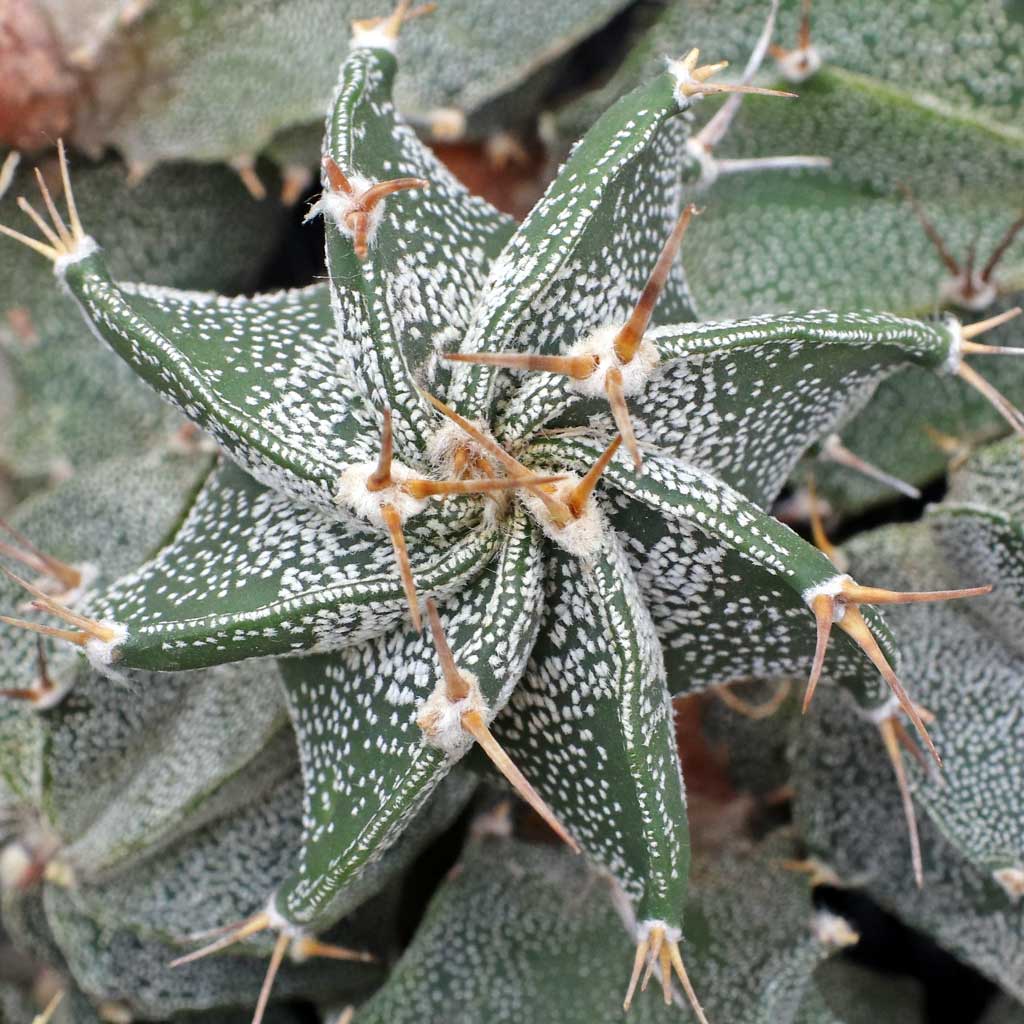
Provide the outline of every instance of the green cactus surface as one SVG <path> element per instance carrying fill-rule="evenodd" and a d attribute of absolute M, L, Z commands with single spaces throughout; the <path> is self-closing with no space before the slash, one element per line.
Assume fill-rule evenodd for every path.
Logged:
<path fill-rule="evenodd" d="M 686 270 L 702 316 L 731 317 L 767 312 L 867 305 L 913 316 L 931 315 L 943 307 L 995 314 L 1019 304 L 1024 280 L 1020 182 L 1024 167 L 1020 77 L 1012 71 L 1024 40 L 1024 18 L 1018 5 L 997 0 L 911 2 L 892 12 L 885 4 L 781 0 L 771 56 L 766 57 L 754 81 L 800 92 L 797 104 L 744 105 L 731 119 L 709 118 L 691 140 L 689 175 L 707 213 L 694 226 Z M 870 406 L 843 428 L 846 447 L 886 472 L 919 487 L 942 476 L 957 448 L 991 440 L 1008 428 L 999 413 L 963 381 L 942 380 L 908 367 L 880 386 Z M 592 122 L 605 105 L 659 70 L 664 53 L 678 47 L 697 23 L 721 44 L 721 56 L 742 67 L 764 28 L 765 8 L 751 3 L 682 0 L 667 5 L 609 82 L 558 112 L 559 126 L 569 138 Z M 817 459 L 813 468 L 822 492 L 836 509 L 849 512 L 894 500 L 894 488 L 827 459 Z M 1021 360 L 1005 360 L 986 369 L 991 380 L 1016 404 L 1024 401 Z M 1020 321 L 1001 328 L 993 344 L 1020 346 Z M 808 45 L 801 45 L 801 19 L 810 11 Z M 918 213 L 930 222 L 942 251 L 918 221 Z"/>
<path fill-rule="evenodd" d="M 472 4 L 422 22 L 410 6 L 355 22 L 325 116 L 320 194 L 306 213 L 326 230 L 324 278 L 287 291 L 218 294 L 253 284 L 280 217 L 219 168 L 161 166 L 118 206 L 122 167 L 59 157 L 21 231 L 2 207 L 11 303 L 28 311 L 5 338 L 13 383 L 0 452 L 24 490 L 49 480 L 0 523 L 0 836 L 4 836 L 0 938 L 56 970 L 66 994 L 52 1021 L 135 1020 L 325 1020 L 360 1024 L 620 1021 L 769 1024 L 885 1024 L 921 1016 L 917 983 L 877 976 L 835 954 L 858 943 L 858 928 L 806 883 L 857 887 L 1001 990 L 990 1019 L 1018 1020 L 1024 995 L 1022 739 L 1024 489 L 1017 437 L 975 453 L 918 521 L 861 534 L 839 552 L 791 530 L 771 509 L 845 440 L 856 451 L 889 386 L 920 380 L 931 396 L 973 387 L 988 437 L 1024 420 L 979 370 L 993 331 L 1020 331 L 1012 316 L 938 313 L 916 235 L 869 254 L 879 207 L 898 215 L 891 191 L 911 164 L 939 177 L 928 198 L 963 189 L 956 238 L 1000 205 L 970 166 L 980 147 L 1019 188 L 1019 131 L 1000 127 L 1021 105 L 1011 68 L 1021 14 L 1010 4 L 998 57 L 898 74 L 895 51 L 864 26 L 870 15 L 823 3 L 814 23 L 824 38 L 804 107 L 758 68 L 772 31 L 744 5 L 686 2 L 665 11 L 601 92 L 563 115 L 588 127 L 521 224 L 467 190 L 414 129 L 445 97 L 467 117 L 514 95 L 625 4 L 537 5 L 498 57 L 451 66 L 450 48 L 477 47 Z M 276 93 L 291 64 L 337 48 L 332 4 L 87 4 L 89 62 L 136 49 L 156 62 L 131 111 L 106 134 L 136 162 L 254 156 L 328 91 L 318 79 Z M 674 701 L 699 700 L 731 799 L 716 831 L 702 829 L 682 773 Z M 738 180 L 706 144 L 746 95 L 734 159 L 772 133 L 833 159 Z M 864 135 L 892 109 L 919 144 L 873 158 Z M 683 44 L 708 38 L 748 71 L 730 78 Z M 24 992 L 0 976 L 0 1022 L 25 1016 Z M 915 36 L 921 55 L 957 30 L 938 18 Z M 679 17 L 688 29 L 665 61 L 651 56 Z M 837 511 L 865 507 L 835 480 L 825 488 Z M 900 434 L 929 414 L 914 408 L 874 431 Z M 994 0 L 969 14 L 979 34 L 1000 23 Z M 890 29 L 910 38 L 922 22 L 913 4 Z M 534 811 L 511 824 L 504 802 L 513 790 Z M 958 148 L 939 169 L 931 147 L 951 134 Z M 37 351 L 14 336 L 27 321 L 44 337 Z M 228 72 L 246 79 L 236 95 L 214 86 Z M 935 475 L 925 459 L 906 475 L 919 485 Z M 769 819 L 779 791 L 794 820 Z M 796 50 L 778 62 L 793 80 Z"/>

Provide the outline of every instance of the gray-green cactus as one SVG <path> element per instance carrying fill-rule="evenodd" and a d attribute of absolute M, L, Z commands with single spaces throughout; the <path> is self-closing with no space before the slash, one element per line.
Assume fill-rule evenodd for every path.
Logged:
<path fill-rule="evenodd" d="M 796 853 L 790 833 L 691 863 L 690 834 L 670 702 L 732 680 L 809 676 L 804 706 L 825 679 L 810 725 L 784 717 L 802 744 L 796 775 L 837 770 L 827 728 L 853 736 L 863 718 L 880 727 L 902 794 L 872 727 L 863 771 L 882 773 L 867 801 L 882 814 L 892 793 L 927 809 L 920 853 L 901 838 L 899 872 L 979 875 L 987 899 L 1019 884 L 1012 743 L 1003 748 L 997 813 L 979 783 L 972 725 L 1012 729 L 1014 663 L 991 651 L 992 632 L 1012 647 L 1016 594 L 998 555 L 1013 550 L 1015 508 L 999 504 L 1010 469 L 984 467 L 922 525 L 920 571 L 897 579 L 891 562 L 867 563 L 862 578 L 933 590 L 901 592 L 862 585 L 768 513 L 802 458 L 866 405 L 879 383 L 903 367 L 988 388 L 966 361 L 987 351 L 975 338 L 992 324 L 820 309 L 699 322 L 678 254 L 694 211 L 693 109 L 709 94 L 771 92 L 747 83 L 720 85 L 694 49 L 669 63 L 598 117 L 521 226 L 466 191 L 395 111 L 396 39 L 409 7 L 356 24 L 326 121 L 321 197 L 308 214 L 325 220 L 328 280 L 292 291 L 238 298 L 123 281 L 76 205 L 61 147 L 65 221 L 43 185 L 48 218 L 25 208 L 41 237 L 1 229 L 43 256 L 92 329 L 133 373 L 213 438 L 220 450 L 107 457 L 20 510 L 4 543 L 0 807 L 12 820 L 3 921 L 18 941 L 67 973 L 86 1000 L 114 1003 L 147 1020 L 217 1010 L 297 994 L 329 1007 L 366 1000 L 359 1019 L 513 1020 L 559 1006 L 555 1020 L 613 1020 L 657 971 L 670 1006 L 676 978 L 698 1020 L 851 1021 L 839 992 L 853 983 L 820 961 L 857 937 L 842 918 L 812 909 L 801 879 L 779 871 Z M 467 804 L 482 763 L 477 747 L 584 860 L 516 840 L 476 839 L 387 982 L 380 964 L 395 955 L 397 879 Z M 1017 996 L 1012 945 L 973 933 L 947 943 Z M 985 657 L 988 702 L 959 702 L 931 669 Z M 823 858 L 834 834 L 814 816 L 813 795 L 842 811 L 831 786 L 811 787 L 796 803 L 804 840 Z M 948 755 L 946 787 L 903 766 L 904 714 L 934 759 Z M 891 632 L 875 605 L 909 606 L 932 625 Z M 634 1012 L 658 1021 L 678 1013 L 642 999 Z M 938 572 L 934 550 L 949 550 L 956 573 Z M 997 394 L 998 411 L 1019 428 L 1022 417 Z M 947 924 L 924 912 L 925 926 L 943 941 Z M 513 888 L 504 918 L 485 916 Z M 911 667 L 912 701 L 894 669 Z M 971 638 L 943 624 L 979 622 Z"/>
<path fill-rule="evenodd" d="M 33 149 L 60 132 L 85 151 L 98 154 L 113 145 L 139 178 L 161 162 L 184 159 L 233 163 L 257 195 L 270 185 L 254 167 L 256 156 L 266 153 L 300 180 L 316 162 L 323 110 L 330 99 L 349 20 L 387 13 L 387 3 L 344 0 L 290 0 L 286 3 L 246 0 L 229 3 L 193 3 L 188 0 L 96 0 L 71 4 L 58 0 L 32 0 L 11 40 L 0 43 L 0 53 L 23 73 L 21 81 L 0 78 L 0 101 L 27 108 L 23 121 L 0 125 L 0 141 Z M 558 5 L 536 0 L 510 7 L 499 0 L 447 0 L 443 18 L 425 21 L 408 44 L 407 66 L 399 87 L 398 104 L 403 113 L 426 133 L 445 139 L 478 137 L 529 122 L 571 48 L 601 28 L 628 6 L 627 0 L 566 0 Z M 45 81 L 39 89 L 46 101 L 26 102 L 26 79 L 33 70 Z M 302 53 L 302 71 L 297 75 L 293 54 Z M 453 49 L 464 56 L 452 61 Z"/>
<path fill-rule="evenodd" d="M 729 126 L 715 117 L 703 125 L 690 149 L 699 166 L 692 172 L 707 214 L 694 225 L 687 273 L 703 316 L 733 317 L 765 312 L 868 305 L 914 316 L 928 315 L 942 306 L 997 313 L 1020 304 L 1024 277 L 1020 185 L 1024 164 L 1024 138 L 1020 130 L 1023 94 L 1012 71 L 1024 38 L 1021 10 L 1000 0 L 934 0 L 926 5 L 904 4 L 896 12 L 882 4 L 816 0 L 810 8 L 810 40 L 802 53 L 800 20 L 807 7 L 801 0 L 781 0 L 775 38 L 795 48 L 774 47 L 754 80 L 799 91 L 799 103 L 739 108 Z M 845 446 L 877 466 L 919 487 L 941 476 L 960 449 L 993 439 L 1007 428 L 996 411 L 962 382 L 943 380 L 909 367 L 881 385 L 870 406 L 843 428 Z M 765 10 L 755 3 L 682 0 L 669 4 L 608 84 L 559 112 L 559 124 L 570 139 L 608 104 L 658 69 L 664 53 L 680 45 L 696 23 L 722 43 L 721 55 L 742 66 L 764 27 Z M 838 510 L 851 511 L 894 499 L 893 488 L 824 458 L 813 465 L 821 491 Z M 1024 401 L 1024 363 L 1006 360 L 986 371 L 1014 403 Z M 946 250 L 938 253 L 904 194 L 909 187 Z M 777 159 L 792 153 L 827 158 L 831 168 L 800 169 L 800 161 Z M 1001 328 L 995 344 L 1020 345 L 1020 322 Z"/>
<path fill-rule="evenodd" d="M 606 966 L 629 956 L 629 941 L 622 922 L 632 923 L 631 907 L 611 876 L 594 870 L 562 850 L 532 846 L 517 841 L 489 837 L 470 847 L 433 902 L 414 943 L 400 960 L 386 986 L 371 999 L 359 1016 L 369 1023 L 433 1020 L 510 1022 L 528 1019 L 547 1020 L 551 1005 L 561 1006 L 558 1019 L 566 1024 L 609 1024 L 622 1019 L 620 983 Z M 724 855 L 697 860 L 689 904 L 689 966 L 695 985 L 704 992 L 710 1019 L 783 1022 L 831 1020 L 825 1016 L 808 1016 L 809 1001 L 817 999 L 818 967 L 829 955 L 857 940 L 847 924 L 827 912 L 814 912 L 802 881 L 781 867 L 780 861 L 793 853 L 791 838 L 780 834 L 758 848 L 744 845 Z M 643 1000 L 634 1008 L 636 1019 L 646 1024 L 681 1019 L 680 1007 Z M 577 974 L 587 980 L 570 1004 L 561 999 L 567 978 Z M 476 912 L 483 905 L 493 909 L 488 916 Z"/>
<path fill-rule="evenodd" d="M 72 301 L 54 301 L 52 278 L 46 265 L 21 259 L 20 253 L 5 246 L 0 252 L 0 377 L 6 386 L 0 389 L 0 470 L 11 476 L 19 493 L 45 480 L 57 480 L 100 459 L 139 453 L 145 446 L 165 444 L 183 423 L 181 416 L 146 391 L 132 387 L 132 374 L 115 356 L 82 333 L 80 316 Z M 254 204 L 230 170 L 177 163 L 160 168 L 138 185 L 130 188 L 125 167 L 110 158 L 97 164 L 76 163 L 76 194 L 83 214 L 108 245 L 117 275 L 188 289 L 202 286 L 233 291 L 254 286 L 258 266 L 272 248 L 283 217 L 271 204 Z M 34 188 L 28 159 L 22 159 L 5 190 L 0 188 L 0 223 L 13 223 L 19 215 L 15 197 Z M 215 250 L 193 244 L 196 235 L 219 235 L 224 241 Z M 47 179 L 59 183 L 58 161 L 47 159 L 40 164 Z"/>
<path fill-rule="evenodd" d="M 1022 785 L 1019 725 L 1021 658 L 1012 616 L 1019 614 L 1020 500 L 1020 443 L 1015 439 L 980 453 L 955 480 L 951 496 L 913 526 L 893 527 L 860 538 L 848 549 L 853 567 L 885 572 L 886 580 L 897 586 L 911 576 L 933 586 L 959 572 L 996 583 L 991 607 L 922 606 L 893 611 L 908 638 L 903 663 L 918 682 L 919 700 L 936 714 L 930 727 L 949 758 L 941 777 L 912 763 L 909 768 L 915 804 L 923 810 L 922 851 L 929 884 L 920 894 L 901 889 L 902 843 L 880 841 L 876 825 L 851 805 L 873 787 L 868 778 L 877 769 L 860 757 L 872 729 L 852 720 L 842 720 L 823 705 L 799 733 L 795 771 L 798 787 L 797 814 L 814 854 L 827 861 L 841 879 L 865 884 L 880 900 L 984 972 L 1020 999 L 1024 991 L 1020 969 L 1022 866 Z M 876 823 L 892 811 L 892 799 L 873 801 L 870 814 Z M 874 837 L 868 845 L 853 838 L 854 833 Z M 956 656 L 936 656 L 938 643 Z"/>

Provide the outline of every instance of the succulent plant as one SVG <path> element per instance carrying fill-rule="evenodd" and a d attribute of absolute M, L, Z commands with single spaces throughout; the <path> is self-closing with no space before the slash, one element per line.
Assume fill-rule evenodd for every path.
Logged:
<path fill-rule="evenodd" d="M 910 577 L 931 586 L 954 575 L 985 579 L 997 585 L 992 597 L 971 609 L 933 606 L 894 610 L 901 635 L 907 635 L 903 663 L 914 676 L 922 704 L 937 711 L 932 730 L 949 759 L 941 777 L 912 761 L 909 766 L 915 803 L 922 809 L 922 853 L 929 884 L 920 892 L 905 889 L 906 871 L 901 844 L 891 843 L 875 829 L 882 815 L 893 814 L 892 799 L 881 797 L 863 814 L 856 795 L 875 791 L 869 778 L 876 770 L 860 756 L 871 741 L 862 723 L 837 718 L 823 701 L 797 735 L 793 771 L 797 784 L 796 817 L 813 855 L 830 864 L 840 880 L 856 879 L 881 902 L 998 983 L 1019 1001 L 1024 995 L 1024 978 L 1020 972 L 1024 875 L 1020 801 L 1022 774 L 1020 711 L 1021 650 L 1013 621 L 1020 615 L 1021 442 L 1014 438 L 978 452 L 954 479 L 948 499 L 930 508 L 919 524 L 887 527 L 859 537 L 846 550 L 856 570 L 883 572 L 893 586 Z M 939 642 L 957 658 L 935 656 Z M 854 836 L 872 835 L 868 845 Z"/>
<path fill-rule="evenodd" d="M 1009 71 L 1024 40 L 1024 24 L 1018 7 L 993 0 L 968 5 L 942 0 L 893 12 L 885 4 L 850 4 L 837 0 L 781 0 L 774 37 L 793 47 L 767 46 L 755 78 L 760 84 L 797 90 L 800 102 L 737 109 L 731 121 L 715 116 L 690 141 L 700 167 L 693 172 L 707 215 L 694 225 L 687 274 L 704 316 L 719 318 L 829 306 L 881 308 L 911 316 L 929 315 L 942 306 L 992 315 L 1020 304 L 1024 282 L 1024 252 L 1019 184 L 1024 167 L 1020 122 L 1024 95 Z M 812 468 L 821 492 L 837 511 L 848 513 L 894 500 L 893 476 L 918 488 L 935 480 L 971 445 L 994 439 L 1007 429 L 997 412 L 966 385 L 908 367 L 881 385 L 870 407 L 843 427 L 843 445 L 890 476 L 878 481 L 850 468 L 840 449 L 823 450 Z M 608 104 L 658 70 L 660 61 L 696 23 L 721 43 L 721 55 L 742 65 L 763 34 L 765 18 L 761 4 L 670 2 L 607 84 L 559 112 L 559 125 L 572 138 Z M 1024 401 L 1024 363 L 1007 359 L 986 373 L 1015 404 Z M 992 341 L 1020 346 L 1021 326 L 1008 323 Z M 942 53 L 942 60 L 912 59 L 909 53 Z M 825 159 L 831 167 L 813 166 L 809 157 Z"/>
<path fill-rule="evenodd" d="M 11 394 L 0 397 L 0 465 L 21 493 L 40 480 L 63 478 L 75 469 L 107 458 L 139 452 L 148 445 L 164 442 L 181 426 L 182 417 L 146 390 L 133 387 L 133 374 L 115 355 L 82 332 L 81 316 L 71 302 L 54 302 L 52 275 L 43 263 L 23 260 L 18 250 L 5 246 L 0 253 L 0 369 Z M 271 204 L 254 204 L 234 174 L 227 168 L 168 163 L 131 189 L 125 166 L 109 158 L 98 163 L 80 161 L 76 166 L 76 193 L 83 215 L 110 246 L 112 267 L 118 275 L 182 288 L 209 287 L 230 291 L 254 286 L 258 266 L 270 251 L 283 217 Z M 0 222 L 10 223 L 20 216 L 15 197 L 34 188 L 28 160 L 9 155 L 10 183 L 0 191 Z M 215 253 L 193 244 L 193 237 L 207 232 L 228 235 Z M 38 162 L 46 180 L 60 184 L 58 160 L 46 158 Z M 106 411 L 102 419 L 94 414 L 100 405 Z"/>
<path fill-rule="evenodd" d="M 311 180 L 309 169 L 316 165 L 323 109 L 329 100 L 349 20 L 387 12 L 387 4 L 329 0 L 234 0 L 230 3 L 193 3 L 189 0 L 103 0 L 70 4 L 60 0 L 29 0 L 4 18 L 11 24 L 0 40 L 0 107 L 0 143 L 33 150 L 61 134 L 74 146 L 94 155 L 116 147 L 137 181 L 163 162 L 181 159 L 231 163 L 257 197 L 272 183 L 255 160 L 265 154 L 278 163 L 284 173 L 284 195 L 292 202 Z M 531 120 L 572 48 L 629 6 L 626 0 L 566 0 L 558 5 L 534 0 L 511 7 L 500 0 L 448 0 L 443 19 L 425 23 L 409 43 L 408 66 L 399 87 L 398 108 L 427 134 L 446 139 L 489 136 Z M 303 53 L 302 74 L 297 74 L 292 54 Z M 464 60 L 450 60 L 452 47 L 460 48 Z M 424 14 L 435 6 L 426 2 L 415 10 Z M 236 93 L 244 81 L 244 100 Z"/>
<path fill-rule="evenodd" d="M 697 863 L 691 892 L 690 839 L 671 700 L 740 678 L 776 680 L 810 671 L 803 710 L 824 678 L 847 696 L 816 701 L 814 716 L 865 727 L 876 746 L 859 758 L 901 802 L 911 841 L 901 860 L 920 885 L 934 837 L 919 847 L 904 746 L 940 762 L 925 719 L 895 672 L 904 649 L 875 606 L 932 605 L 971 596 L 998 607 L 976 557 L 959 567 L 973 587 L 925 572 L 926 592 L 863 586 L 768 512 L 804 454 L 865 405 L 878 383 L 905 365 L 969 381 L 1016 427 L 1022 418 L 965 360 L 992 351 L 974 339 L 1009 319 L 921 321 L 890 313 L 819 310 L 699 322 L 677 255 L 693 215 L 692 109 L 709 94 L 773 93 L 745 82 L 720 84 L 694 48 L 609 108 L 588 131 L 521 226 L 463 188 L 394 110 L 397 37 L 410 5 L 389 16 L 356 22 L 327 118 L 321 196 L 308 213 L 325 221 L 328 280 L 294 291 L 234 298 L 117 280 L 78 212 L 63 146 L 60 162 L 66 221 L 41 178 L 47 217 L 23 203 L 41 237 L 0 229 L 44 257 L 95 333 L 146 383 L 215 440 L 221 455 L 156 451 L 106 461 L 20 509 L 3 547 L 9 615 L 1 616 L 0 803 L 18 824 L 7 867 L 17 883 L 4 905 L 5 926 L 65 970 L 91 1000 L 113 1001 L 150 1020 L 254 1001 L 261 1020 L 272 994 L 312 993 L 326 1006 L 360 1002 L 384 979 L 366 951 L 387 959 L 395 945 L 395 883 L 422 848 L 467 806 L 482 753 L 583 861 L 511 840 L 474 839 L 462 875 L 446 884 L 393 976 L 365 1008 L 367 1019 L 520 1019 L 580 988 L 578 1019 L 613 1019 L 656 974 L 671 1005 L 677 979 L 697 1019 L 743 1019 L 803 1022 L 843 1020 L 842 976 L 817 984 L 821 960 L 856 937 L 843 919 L 806 907 L 800 879 L 773 882 L 773 859 L 796 857 L 792 834 Z M 1016 860 L 973 830 L 991 821 L 968 780 L 962 808 L 939 790 L 919 798 L 954 834 L 971 866 L 1013 871 Z M 516 968 L 479 992 L 465 988 L 483 949 L 497 962 L 506 933 Z M 521 885 L 509 923 L 460 916 Z M 757 889 L 758 922 L 731 951 L 730 939 Z M 669 1019 L 651 1000 L 637 1000 L 640 1019 Z M 991 543 L 972 520 L 961 543 Z M 1016 990 L 980 953 L 978 966 Z M 583 933 L 594 945 L 570 957 Z"/>
<path fill-rule="evenodd" d="M 621 984 L 606 965 L 629 957 L 629 943 L 620 914 L 629 912 L 616 900 L 612 880 L 563 851 L 491 836 L 469 846 L 457 871 L 437 894 L 415 939 L 384 988 L 360 1010 L 360 1019 L 372 1024 L 441 1019 L 509 1021 L 546 1018 L 547 1008 L 558 1004 L 564 1024 L 602 1023 L 622 1020 Z M 689 968 L 706 999 L 710 1019 L 784 1022 L 802 1020 L 809 1001 L 818 997 L 817 968 L 829 954 L 855 941 L 848 925 L 826 911 L 809 915 L 803 879 L 784 870 L 778 861 L 793 854 L 792 838 L 780 835 L 760 847 L 746 846 L 696 860 L 688 906 Z M 632 1012 L 644 1024 L 681 1019 L 681 1008 L 643 999 Z M 559 996 L 566 977 L 578 972 L 589 979 L 569 1005 Z M 477 906 L 499 906 L 500 921 L 475 913 Z"/>

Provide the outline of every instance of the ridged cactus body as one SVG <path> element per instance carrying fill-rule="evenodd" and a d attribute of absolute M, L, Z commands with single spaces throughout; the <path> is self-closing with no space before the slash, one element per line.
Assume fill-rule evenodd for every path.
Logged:
<path fill-rule="evenodd" d="M 42 560 L 17 535 L 3 628 L 4 688 L 23 701 L 0 718 L 4 802 L 36 817 L 26 868 L 47 878 L 37 914 L 79 986 L 153 1018 L 253 999 L 262 1015 L 282 961 L 389 952 L 392 882 L 465 805 L 474 785 L 458 762 L 478 747 L 585 860 L 476 838 L 465 877 L 446 883 L 402 969 L 367 1010 L 370 1021 L 445 1000 L 444 985 L 419 993 L 416 959 L 433 957 L 431 928 L 473 938 L 457 914 L 525 873 L 524 902 L 598 885 L 618 907 L 626 937 L 609 926 L 611 902 L 579 911 L 602 937 L 580 969 L 599 972 L 620 956 L 627 1005 L 656 970 L 670 1002 L 675 974 L 700 1020 L 699 991 L 720 1019 L 740 1019 L 751 1003 L 735 973 L 763 939 L 755 933 L 731 963 L 722 936 L 742 914 L 729 898 L 776 853 L 757 851 L 690 875 L 690 840 L 671 701 L 735 679 L 811 675 L 808 699 L 823 676 L 846 693 L 819 696 L 831 720 L 869 723 L 912 744 L 898 717 L 906 714 L 937 761 L 925 718 L 896 675 L 903 647 L 874 606 L 985 595 L 990 578 L 969 558 L 957 578 L 898 580 L 936 590 L 906 594 L 860 585 L 769 512 L 803 455 L 863 407 L 880 381 L 907 365 L 946 378 L 981 350 L 975 329 L 952 317 L 925 322 L 889 313 L 820 311 L 699 322 L 677 254 L 693 214 L 692 111 L 707 94 L 756 88 L 718 85 L 694 50 L 615 103 L 589 130 L 520 226 L 465 190 L 395 112 L 393 101 L 398 15 L 357 24 L 327 119 L 319 215 L 326 224 L 328 281 L 290 292 L 236 298 L 121 282 L 79 220 L 64 167 L 68 216 L 33 241 L 92 328 L 141 379 L 215 440 L 222 454 L 103 467 L 132 486 L 143 506 L 100 511 L 79 550 L 64 517 L 47 538 L 31 513 L 16 525 L 62 562 Z M 812 981 L 825 954 L 854 940 L 840 918 L 806 915 L 781 896 L 778 935 L 756 1020 L 819 1020 L 828 995 Z M 971 865 L 1006 871 L 1018 862 L 972 831 L 982 801 L 956 778 L 950 791 L 920 789 L 919 802 L 956 837 Z M 378 966 L 359 961 L 330 976 L 311 964 L 285 966 L 277 990 L 359 1002 L 380 980 Z M 524 992 L 544 993 L 545 949 L 516 932 Z M 89 774 L 89 734 L 125 753 L 95 777 Z M 474 954 L 458 946 L 444 960 L 455 988 Z M 609 1019 L 609 993 L 595 989 L 593 1019 Z M 935 516 L 939 533 L 958 529 L 956 506 Z M 69 777 L 32 775 L 52 756 Z M 116 727 L 105 724 L 121 702 L 133 709 Z M 159 965 L 176 955 L 181 967 L 165 981 Z M 487 878 L 488 855 L 510 878 Z M 253 958 L 270 954 L 263 986 Z M 985 543 L 972 522 L 962 544 Z M 14 614 L 27 590 L 34 614 Z M 200 757 L 202 770 L 170 771 Z"/>
<path fill-rule="evenodd" d="M 991 315 L 1019 305 L 1024 276 L 1020 186 L 1024 163 L 1020 126 L 1023 96 L 1013 68 L 1024 35 L 1020 8 L 994 0 L 902 5 L 898 12 L 874 3 L 851 5 L 840 0 L 780 0 L 772 44 L 753 81 L 799 92 L 798 103 L 747 105 L 726 125 L 712 117 L 691 140 L 695 179 L 706 214 L 694 226 L 686 270 L 703 316 L 718 318 L 821 307 L 885 309 L 911 316 L 931 316 L 944 307 L 961 315 Z M 963 447 L 992 440 L 1007 430 L 997 411 L 966 386 L 908 368 L 881 386 L 869 409 L 843 428 L 845 446 L 878 467 L 919 488 L 941 477 Z M 764 6 L 682 0 L 666 5 L 609 82 L 558 113 L 567 140 L 588 124 L 609 102 L 660 69 L 664 53 L 698 23 L 721 43 L 721 56 L 742 67 L 764 30 Z M 855 512 L 894 500 L 894 488 L 837 464 L 826 452 L 812 467 L 820 489 L 838 512 Z M 986 374 L 1013 402 L 1024 401 L 1024 378 L 1020 359 L 986 366 Z M 1020 345 L 1020 321 L 991 336 L 993 344 Z"/>

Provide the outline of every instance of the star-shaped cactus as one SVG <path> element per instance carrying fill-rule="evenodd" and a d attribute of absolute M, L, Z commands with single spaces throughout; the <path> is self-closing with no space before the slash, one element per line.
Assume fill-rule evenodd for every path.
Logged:
<path fill-rule="evenodd" d="M 930 324 L 883 313 L 821 311 L 698 324 L 677 257 L 692 210 L 680 201 L 691 108 L 708 93 L 763 90 L 708 82 L 720 65 L 698 66 L 696 49 L 613 106 L 581 141 L 534 210 L 519 226 L 467 192 L 394 113 L 395 41 L 408 4 L 388 19 L 357 23 L 326 125 L 323 194 L 313 211 L 326 219 L 329 281 L 299 291 L 235 299 L 116 282 L 78 218 L 64 161 L 68 225 L 44 188 L 50 223 L 25 203 L 42 241 L 4 229 L 47 258 L 95 331 L 149 384 L 215 438 L 224 453 L 171 540 L 140 568 L 63 593 L 15 575 L 41 619 L 8 616 L 3 622 L 78 646 L 99 673 L 169 672 L 277 657 L 305 778 L 301 847 L 291 871 L 249 917 L 182 962 L 268 930 L 277 934 L 257 1016 L 286 953 L 303 956 L 352 905 L 351 889 L 394 843 L 457 761 L 477 743 L 569 842 L 611 873 L 632 904 L 636 953 L 625 1003 L 657 966 L 670 999 L 673 970 L 704 1021 L 684 965 L 689 838 L 670 699 L 735 677 L 812 670 L 808 696 L 827 670 L 877 722 L 892 721 L 902 708 L 931 748 L 925 724 L 894 670 L 899 648 L 873 605 L 977 595 L 988 589 L 900 594 L 859 585 L 766 511 L 802 454 L 863 405 L 883 377 L 907 363 L 962 376 L 978 331 L 951 319 Z M 24 542 L 16 552 L 27 571 L 54 575 Z M 428 607 L 431 631 L 421 629 L 421 601 Z"/>

